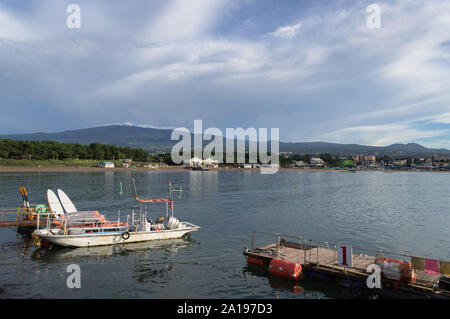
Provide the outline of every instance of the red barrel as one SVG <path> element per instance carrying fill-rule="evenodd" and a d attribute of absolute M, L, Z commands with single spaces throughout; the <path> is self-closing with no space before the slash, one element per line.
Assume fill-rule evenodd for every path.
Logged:
<path fill-rule="evenodd" d="M 300 278 L 301 278 L 302 272 L 302 268 L 300 264 L 295 263 L 278 259 L 272 259 L 269 265 L 269 273 L 276 276 L 288 279 L 292 279 L 296 280 Z"/>

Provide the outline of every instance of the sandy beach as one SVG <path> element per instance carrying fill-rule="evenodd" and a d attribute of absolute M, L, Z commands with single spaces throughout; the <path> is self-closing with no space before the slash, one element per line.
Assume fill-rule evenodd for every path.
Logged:
<path fill-rule="evenodd" d="M 167 166 L 155 168 L 142 167 L 132 168 L 111 168 L 89 167 L 76 167 L 72 166 L 50 167 L 40 167 L 0 166 L 0 173 L 16 173 L 39 172 L 100 172 L 111 171 L 115 172 L 134 171 L 142 172 L 145 171 L 171 171 L 188 170 L 188 168 L 181 166 Z M 329 168 L 280 168 L 279 171 L 287 171 L 320 172 L 332 171 L 347 172 L 353 172 L 345 169 Z M 450 171 L 431 170 L 356 170 L 355 172 L 450 172 Z M 221 167 L 217 168 L 212 168 L 207 171 L 259 171 L 259 168 L 242 168 Z"/>
<path fill-rule="evenodd" d="M 89 167 L 76 167 L 72 166 L 50 167 L 30 167 L 22 166 L 24 167 L 16 166 L 0 166 L 0 173 L 6 173 L 13 172 L 17 173 L 24 172 L 91 172 L 112 171 L 116 172 L 129 171 L 163 171 L 184 170 L 188 170 L 188 168 L 181 166 L 167 166 L 155 168 L 142 167 L 132 168 L 111 168 Z M 347 170 L 335 169 L 307 168 L 280 168 L 279 171 L 315 171 L 319 172 L 328 171 L 345 171 Z M 208 171 L 259 171 L 259 168 L 242 168 L 222 167 L 217 168 L 212 168 Z"/>

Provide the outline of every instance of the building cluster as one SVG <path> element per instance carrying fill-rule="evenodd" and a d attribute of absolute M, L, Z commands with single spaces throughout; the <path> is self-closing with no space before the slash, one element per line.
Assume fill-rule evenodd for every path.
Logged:
<path fill-rule="evenodd" d="M 317 157 L 314 157 L 310 158 L 309 162 L 303 161 L 295 161 L 294 164 L 295 167 L 317 167 L 315 168 L 324 167 L 325 165 L 325 161 L 322 159 Z"/>
<path fill-rule="evenodd" d="M 352 155 L 345 157 L 339 157 L 339 167 L 343 168 L 345 167 L 349 168 L 372 169 L 450 169 L 450 156 L 444 156 L 436 155 L 429 158 L 412 157 L 391 159 L 387 157 L 377 159 L 375 155 Z M 318 157 L 312 157 L 307 161 L 293 161 L 291 165 L 292 167 L 317 168 L 328 166 L 330 166 L 329 163 L 325 163 L 324 160 Z"/>
<path fill-rule="evenodd" d="M 215 160 L 211 158 L 203 159 L 196 157 L 194 157 L 189 160 L 182 161 L 184 162 L 182 163 L 186 166 L 193 168 L 201 167 L 208 168 L 217 168 L 219 163 L 218 160 Z"/>

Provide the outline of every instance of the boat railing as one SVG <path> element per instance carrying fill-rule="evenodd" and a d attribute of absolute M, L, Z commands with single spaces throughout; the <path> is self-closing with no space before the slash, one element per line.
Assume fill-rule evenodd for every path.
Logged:
<path fill-rule="evenodd" d="M 193 224 L 188 222 L 182 222 L 180 223 L 186 226 L 186 228 L 199 228 L 199 226 Z"/>

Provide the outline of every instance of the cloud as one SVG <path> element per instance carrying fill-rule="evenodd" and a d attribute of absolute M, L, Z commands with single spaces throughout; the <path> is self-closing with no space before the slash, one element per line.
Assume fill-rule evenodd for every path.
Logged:
<path fill-rule="evenodd" d="M 43 34 L 41 29 L 32 23 L 23 20 L 27 17 L 22 17 L 22 19 L 19 17 L 6 10 L 0 6 L 0 41 L 20 41 L 20 42 L 37 40 L 42 38 Z"/>
<path fill-rule="evenodd" d="M 435 123 L 450 124 L 450 113 L 443 113 L 445 114 L 441 114 L 431 120 Z"/>
<path fill-rule="evenodd" d="M 0 93 L 2 97 L 0 124 L 4 133 L 21 132 L 11 119 L 18 119 L 30 130 L 43 130 L 39 123 L 54 123 L 45 130 L 72 129 L 109 123 L 150 123 L 160 127 L 191 127 L 194 119 L 203 119 L 205 127 L 279 127 L 282 141 L 307 141 L 324 139 L 348 143 L 359 142 L 374 144 L 419 140 L 421 136 L 433 140 L 444 140 L 441 135 L 450 123 L 450 96 L 448 92 L 450 85 L 450 33 L 441 31 L 450 29 L 450 4 L 435 0 L 423 4 L 400 0 L 380 2 L 382 13 L 382 29 L 368 29 L 365 23 L 367 16 L 365 3 L 354 4 L 338 3 L 327 5 L 320 2 L 295 2 L 278 5 L 251 1 L 235 4 L 225 1 L 137 1 L 132 5 L 99 1 L 80 0 L 82 29 L 68 30 L 65 25 L 65 3 L 51 4 L 45 1 L 24 10 L 18 5 L 0 6 Z"/>
<path fill-rule="evenodd" d="M 443 136 L 449 133 L 450 129 L 442 130 L 426 130 L 414 129 L 402 123 L 394 123 L 394 124 L 363 126 L 343 128 L 323 135 L 323 138 L 328 141 L 340 143 L 346 143 L 350 140 L 354 143 L 375 146 L 381 146 L 390 145 L 396 143 L 405 143 L 417 141 L 419 139 L 439 137 Z"/>
<path fill-rule="evenodd" d="M 297 23 L 299 24 L 292 25 L 288 25 L 277 28 L 275 31 L 266 34 L 268 35 L 279 38 L 289 39 L 295 37 L 298 33 L 300 31 L 301 23 Z"/>
<path fill-rule="evenodd" d="M 148 124 L 138 124 L 129 122 L 126 122 L 122 123 L 114 123 L 104 124 L 100 126 L 109 126 L 114 125 L 125 126 L 129 126 L 145 128 L 163 129 L 170 130 L 174 129 L 176 127 L 170 126 L 156 126 Z"/>

